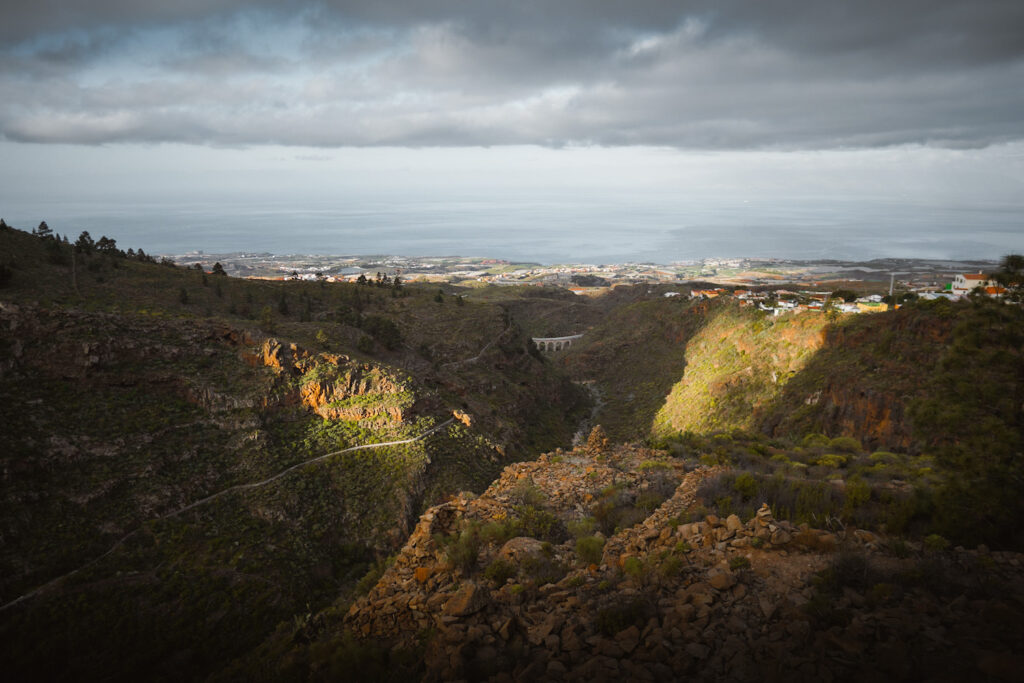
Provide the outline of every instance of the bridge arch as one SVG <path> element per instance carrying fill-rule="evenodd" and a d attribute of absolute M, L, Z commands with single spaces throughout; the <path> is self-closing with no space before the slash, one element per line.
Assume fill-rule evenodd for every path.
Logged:
<path fill-rule="evenodd" d="M 545 338 L 532 338 L 532 340 L 538 350 L 545 352 L 555 352 L 565 350 L 571 347 L 572 343 L 582 337 L 582 334 L 568 336 Z"/>

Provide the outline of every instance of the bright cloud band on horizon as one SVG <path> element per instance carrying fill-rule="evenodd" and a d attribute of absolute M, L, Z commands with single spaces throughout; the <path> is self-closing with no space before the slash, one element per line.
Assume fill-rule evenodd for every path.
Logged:
<path fill-rule="evenodd" d="M 969 149 L 1016 141 L 1024 136 L 1024 2 L 928 0 L 902 2 L 799 0 L 780 2 L 609 2 L 578 0 L 505 2 L 440 0 L 400 3 L 361 1 L 286 2 L 94 0 L 42 0 L 32 3 L 4 3 L 0 37 L 0 135 L 9 142 L 84 144 L 172 142 L 216 146 L 278 145 L 312 147 L 378 146 L 431 147 L 534 145 L 658 146 L 685 149 L 814 150 L 918 145 Z"/>

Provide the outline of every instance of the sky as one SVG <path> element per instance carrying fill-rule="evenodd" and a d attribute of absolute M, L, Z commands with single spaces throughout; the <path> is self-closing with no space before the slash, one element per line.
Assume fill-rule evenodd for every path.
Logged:
<path fill-rule="evenodd" d="M 1024 247 L 1024 4 L 1018 0 L 779 0 L 775 1 L 567 0 L 322 0 L 160 0 L 0 0 L 0 214 L 14 225 L 46 219 L 56 230 L 105 229 L 150 251 L 223 250 L 462 253 L 553 260 L 589 257 L 616 260 L 752 255 L 840 258 L 890 256 L 993 257 Z"/>

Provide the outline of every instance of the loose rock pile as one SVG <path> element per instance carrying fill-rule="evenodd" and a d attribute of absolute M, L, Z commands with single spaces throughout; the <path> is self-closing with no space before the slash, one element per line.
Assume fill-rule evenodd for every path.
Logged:
<path fill-rule="evenodd" d="M 961 550 L 939 557 L 896 558 L 882 551 L 886 540 L 863 530 L 834 533 L 776 520 L 765 504 L 750 521 L 738 517 L 687 519 L 701 481 L 717 472 L 707 468 L 686 472 L 681 464 L 670 460 L 657 467 L 643 467 L 658 455 L 637 447 L 597 453 L 550 454 L 535 462 L 512 465 L 479 499 L 466 494 L 426 511 L 391 568 L 371 591 L 352 606 L 344 621 L 357 637 L 388 645 L 396 652 L 421 652 L 425 680 L 761 680 L 907 680 L 922 677 L 986 680 L 1020 680 L 1024 661 L 1017 653 L 1024 651 L 1024 574 L 1018 555 Z M 500 521 L 516 516 L 516 494 L 526 480 L 546 495 L 545 508 L 567 522 L 586 516 L 606 486 L 637 494 L 665 475 L 678 482 L 675 493 L 643 521 L 606 538 L 600 564 L 586 564 L 576 553 L 573 539 L 557 545 L 523 537 L 481 546 L 475 569 L 456 569 L 437 540 L 476 522 Z M 886 580 L 926 568 L 931 561 L 944 563 L 943 577 L 976 575 L 1000 588 L 994 592 L 970 583 L 929 588 L 928 581 Z M 830 590 L 818 572 L 839 575 L 848 556 L 867 579 L 852 578 Z M 483 569 L 498 558 L 512 566 L 512 577 L 488 578 Z M 558 579 L 543 583 L 531 579 L 531 566 L 559 567 Z M 949 592 L 968 588 L 974 593 L 948 599 Z"/>

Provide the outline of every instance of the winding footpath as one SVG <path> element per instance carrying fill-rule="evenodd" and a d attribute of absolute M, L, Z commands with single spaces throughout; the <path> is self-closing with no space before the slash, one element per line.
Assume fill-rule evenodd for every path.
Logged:
<path fill-rule="evenodd" d="M 460 360 L 448 362 L 440 366 L 442 368 L 446 368 L 479 361 L 480 358 L 496 343 L 512 329 L 512 325 L 510 322 L 498 335 L 484 346 L 476 356 Z"/>
<path fill-rule="evenodd" d="M 334 456 L 356 451 L 410 444 L 424 439 L 454 422 L 454 418 L 450 418 L 418 436 L 406 439 L 354 446 L 322 455 L 293 465 L 270 477 L 261 481 L 233 486 L 188 504 L 182 507 L 149 520 L 150 522 L 164 520 L 201 506 L 235 491 L 255 489 L 271 483 L 304 466 L 323 461 Z M 47 591 L 61 582 L 95 565 L 111 554 L 142 529 L 140 526 L 123 536 L 106 552 L 80 567 L 53 579 L 31 591 L 1 606 L 0 612 L 39 595 Z"/>

